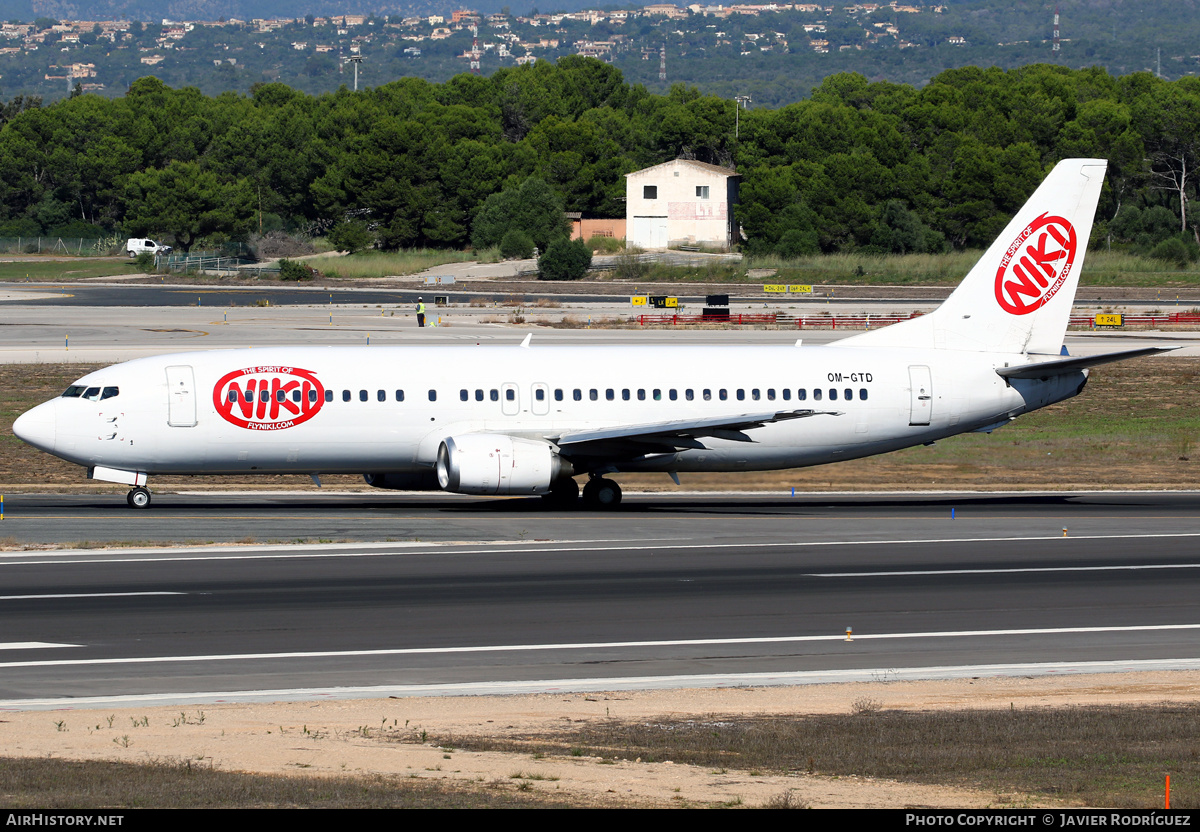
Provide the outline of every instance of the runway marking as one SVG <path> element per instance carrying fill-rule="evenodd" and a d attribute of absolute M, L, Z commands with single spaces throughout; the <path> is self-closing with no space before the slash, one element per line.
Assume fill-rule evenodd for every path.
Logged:
<path fill-rule="evenodd" d="M 33 642 L 16 642 L 4 643 L 0 642 L 0 651 L 5 650 L 40 649 L 75 647 L 80 647 L 84 645 L 61 643 Z"/>
<path fill-rule="evenodd" d="M 855 577 L 905 577 L 951 575 L 974 575 L 1020 573 L 1089 572 L 1112 571 L 1126 571 L 1200 568 L 1200 563 L 1183 563 L 1179 564 L 1161 564 L 1102 566 L 985 568 L 970 569 L 920 570 L 896 571 L 855 572 L 823 573 L 808 573 L 806 577 L 840 578 Z"/>
<path fill-rule="evenodd" d="M 0 596 L 0 601 L 59 599 L 94 598 L 156 596 L 164 596 L 185 595 L 185 592 L 165 591 L 148 591 L 144 592 L 83 593 L 65 594 L 10 595 L 6 596 Z"/>
<path fill-rule="evenodd" d="M 928 545 L 1057 541 L 1183 539 L 1200 537 L 1200 532 L 1156 533 L 1077 535 L 1066 539 L 1053 534 L 1039 536 L 955 538 L 834 540 L 773 542 L 667 543 L 655 545 L 597 545 L 581 542 L 556 546 L 542 546 L 536 541 L 530 541 L 519 548 L 494 548 L 492 544 L 436 544 L 392 542 L 328 544 L 250 545 L 231 553 L 231 546 L 125 549 L 126 557 L 93 557 L 94 553 L 106 553 L 112 550 L 71 550 L 77 554 L 67 557 L 57 554 L 34 559 L 12 560 L 0 555 L 0 566 L 174 562 L 197 560 L 214 561 L 381 557 L 403 554 L 475 555 L 482 554 L 585 553 L 612 551 L 704 550 L 725 548 L 748 549 L 871 546 Z M 513 542 L 505 541 L 497 546 L 514 546 Z M 28 553 L 21 553 L 15 557 L 29 558 Z M 145 553 L 176 553 L 150 556 Z M 465 545 L 474 547 L 463 549 L 452 548 Z"/>
<path fill-rule="evenodd" d="M 823 635 L 611 642 L 561 643 L 415 648 L 393 648 L 360 650 L 166 656 L 56 660 L 0 663 L 0 668 L 170 663 L 187 663 L 284 659 L 339 658 L 381 656 L 477 654 L 488 653 L 646 648 L 651 647 L 682 647 L 801 643 L 845 641 L 845 633 Z M 1059 635 L 1101 633 L 1200 630 L 1200 624 L 1179 624 L 1175 625 L 1143 625 L 1103 627 L 1007 629 L 979 631 L 936 631 L 911 633 L 855 634 L 853 641 L 904 639 L 980 637 L 994 636 Z"/>

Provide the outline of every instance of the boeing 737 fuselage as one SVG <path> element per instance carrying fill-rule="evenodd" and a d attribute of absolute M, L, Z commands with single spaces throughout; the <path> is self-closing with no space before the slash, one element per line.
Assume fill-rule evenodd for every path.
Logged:
<path fill-rule="evenodd" d="M 500 495 L 541 494 L 568 504 L 578 499 L 575 475 L 587 475 L 584 503 L 601 508 L 619 504 L 621 489 L 608 475 L 620 472 L 752 471 L 807 466 L 874 455 L 969 431 L 990 431 L 1025 413 L 1080 393 L 1091 365 L 1159 351 L 1152 348 L 1085 358 L 1062 357 L 1062 342 L 1104 173 L 1103 160 L 1068 160 L 1060 163 L 946 302 L 930 315 L 819 347 L 539 347 L 534 345 L 358 348 L 300 347 L 187 353 L 136 360 L 87 374 L 56 398 L 19 417 L 13 431 L 26 442 L 87 469 L 92 479 L 130 484 L 129 505 L 149 505 L 148 477 L 169 474 L 361 473 L 376 487 Z"/>

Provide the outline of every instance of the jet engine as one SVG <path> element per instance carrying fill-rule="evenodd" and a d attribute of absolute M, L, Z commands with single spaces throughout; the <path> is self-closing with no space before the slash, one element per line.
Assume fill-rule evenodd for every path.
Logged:
<path fill-rule="evenodd" d="M 438 482 L 443 491 L 471 494 L 542 494 L 548 492 L 555 479 L 572 476 L 571 466 L 556 453 L 551 445 L 545 441 L 516 438 L 501 434 L 478 433 L 445 438 L 439 447 L 436 466 Z"/>

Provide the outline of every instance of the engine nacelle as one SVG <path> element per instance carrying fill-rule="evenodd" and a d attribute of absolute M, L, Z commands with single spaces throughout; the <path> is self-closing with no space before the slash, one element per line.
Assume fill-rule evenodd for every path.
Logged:
<path fill-rule="evenodd" d="M 369 473 L 363 475 L 364 479 L 370 486 L 383 489 L 413 491 L 426 491 L 437 490 L 439 486 L 435 472 L 428 469 L 420 472 L 400 473 Z"/>
<path fill-rule="evenodd" d="M 571 476 L 571 466 L 557 454 L 548 442 L 517 438 L 501 434 L 478 433 L 445 438 L 439 448 L 436 466 L 438 483 L 444 491 L 471 494 L 542 494 L 549 491 L 552 482 L 562 476 Z"/>

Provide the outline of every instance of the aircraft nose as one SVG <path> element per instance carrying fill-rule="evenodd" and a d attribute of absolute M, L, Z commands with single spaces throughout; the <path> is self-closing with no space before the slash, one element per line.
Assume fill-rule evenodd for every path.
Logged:
<path fill-rule="evenodd" d="M 23 441 L 35 447 L 48 452 L 53 452 L 55 443 L 56 431 L 56 400 L 42 404 L 21 415 L 13 424 L 13 433 Z"/>

